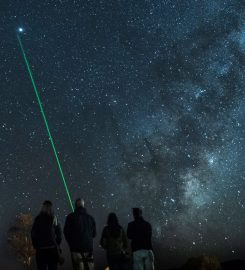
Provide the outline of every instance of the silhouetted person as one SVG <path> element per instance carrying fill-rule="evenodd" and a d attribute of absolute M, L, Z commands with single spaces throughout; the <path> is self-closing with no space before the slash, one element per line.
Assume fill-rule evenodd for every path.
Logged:
<path fill-rule="evenodd" d="M 52 203 L 49 201 L 44 201 L 41 210 L 39 214 L 35 219 L 32 228 L 31 233 L 31 237 L 33 246 L 36 250 L 36 261 L 38 270 L 56 270 L 58 263 L 58 253 L 57 249 L 60 244 L 62 239 L 61 236 L 61 229 L 57 221 L 57 219 L 54 215 L 52 208 Z"/>
<path fill-rule="evenodd" d="M 123 229 L 119 224 L 118 219 L 115 213 L 110 213 L 108 216 L 107 222 L 107 226 L 104 227 L 101 238 L 100 243 L 102 247 L 106 250 L 107 255 L 107 259 L 108 265 L 110 270 L 121 270 L 125 269 L 125 264 L 126 264 L 124 256 L 126 256 L 127 242 L 126 234 L 125 233 Z"/>
<path fill-rule="evenodd" d="M 133 213 L 134 221 L 128 224 L 127 233 L 128 238 L 131 239 L 131 246 L 133 254 L 133 269 L 136 270 L 153 270 L 154 268 L 154 255 L 152 249 L 152 244 L 151 240 L 152 236 L 152 228 L 150 224 L 142 218 L 142 210 L 138 208 L 133 208 Z"/>
<path fill-rule="evenodd" d="M 67 216 L 64 229 L 64 234 L 70 248 L 72 260 L 73 268 L 75 270 L 87 270 L 87 269 L 91 270 L 94 268 L 93 255 L 93 239 L 96 235 L 96 226 L 93 216 L 89 215 L 84 207 L 84 200 L 78 198 L 75 203 L 75 211 Z"/>

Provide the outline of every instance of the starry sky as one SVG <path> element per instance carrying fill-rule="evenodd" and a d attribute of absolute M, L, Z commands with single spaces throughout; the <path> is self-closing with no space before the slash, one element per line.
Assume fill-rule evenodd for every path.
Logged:
<path fill-rule="evenodd" d="M 144 217 L 152 223 L 156 255 L 161 266 L 175 266 L 192 256 L 203 254 L 217 255 L 221 260 L 244 258 L 245 198 L 244 130 L 245 110 L 245 5 L 244 1 L 226 0 L 64 0 L 23 1 L 3 0 L 0 4 L 0 177 L 0 263 L 7 263 L 6 232 L 19 212 L 37 214 L 44 199 L 53 200 L 57 214 L 63 226 L 65 216 L 71 211 L 33 89 L 21 53 L 16 36 L 17 27 L 24 27 L 21 37 L 43 104 L 72 198 L 83 197 L 89 211 L 97 220 L 99 237 L 109 211 L 115 211 L 124 227 L 131 219 L 131 208 L 137 206 L 143 207 Z M 101 252 L 96 239 L 95 251 Z"/>

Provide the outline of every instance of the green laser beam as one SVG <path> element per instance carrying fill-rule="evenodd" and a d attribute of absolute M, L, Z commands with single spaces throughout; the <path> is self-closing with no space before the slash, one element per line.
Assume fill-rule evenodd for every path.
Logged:
<path fill-rule="evenodd" d="M 29 64 L 20 36 L 17 33 L 17 39 L 18 39 L 22 54 L 31 80 L 36 96 L 40 109 L 48 134 L 52 147 L 56 161 L 57 161 L 58 166 L 61 176 L 69 201 L 69 202 L 71 206 L 73 212 L 74 210 L 74 209 L 71 198 L 66 181 L 64 175 L 59 159 L 55 146 L 49 127 L 46 116 L 45 115 L 40 97 L 34 80 L 30 65 Z"/>

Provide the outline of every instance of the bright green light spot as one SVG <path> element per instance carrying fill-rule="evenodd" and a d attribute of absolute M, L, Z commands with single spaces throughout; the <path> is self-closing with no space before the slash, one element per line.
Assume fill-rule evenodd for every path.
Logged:
<path fill-rule="evenodd" d="M 30 78 L 35 92 L 36 96 L 40 109 L 41 113 L 43 117 L 44 121 L 48 134 L 53 150 L 58 166 L 61 176 L 69 201 L 70 204 L 73 211 L 74 211 L 74 209 L 71 198 L 66 181 L 64 175 L 58 156 L 53 139 L 49 128 L 48 124 L 43 108 L 38 91 L 34 80 L 30 66 L 25 53 L 23 45 L 21 39 L 19 35 L 17 35 L 17 36 L 21 50 Z"/>

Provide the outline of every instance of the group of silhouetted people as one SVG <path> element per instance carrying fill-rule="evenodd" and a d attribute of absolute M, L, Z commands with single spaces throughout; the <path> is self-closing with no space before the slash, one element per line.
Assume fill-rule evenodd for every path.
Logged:
<path fill-rule="evenodd" d="M 128 224 L 127 234 L 119 223 L 116 213 L 111 213 L 108 215 L 107 224 L 104 228 L 101 236 L 100 245 L 106 250 L 107 262 L 110 270 L 124 270 L 129 269 L 132 264 L 133 270 L 154 270 L 154 257 L 151 240 L 152 234 L 151 224 L 144 220 L 142 216 L 142 210 L 139 208 L 133 208 L 133 214 L 134 220 Z M 96 224 L 94 218 L 88 214 L 84 206 L 84 200 L 79 198 L 75 203 L 75 210 L 67 216 L 63 232 L 70 249 L 73 268 L 75 270 L 94 270 L 93 247 L 93 239 L 96 235 Z M 31 232 L 31 236 L 33 245 L 36 250 L 36 261 L 38 270 L 56 270 L 59 262 L 61 265 L 64 261 L 61 251 L 60 246 L 62 239 L 62 231 L 57 219 L 54 214 L 51 201 L 44 201 L 41 211 L 34 221 Z M 128 251 L 127 237 L 131 241 L 132 257 Z"/>

